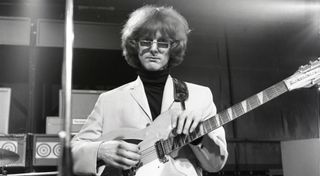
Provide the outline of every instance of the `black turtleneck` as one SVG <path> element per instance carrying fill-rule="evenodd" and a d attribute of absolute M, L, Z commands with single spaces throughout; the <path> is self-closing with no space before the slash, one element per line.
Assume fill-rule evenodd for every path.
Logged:
<path fill-rule="evenodd" d="M 143 83 L 148 102 L 153 120 L 160 114 L 164 87 L 169 74 L 169 70 L 165 68 L 165 70 L 158 71 L 154 71 L 138 70 L 137 73 L 140 77 Z"/>

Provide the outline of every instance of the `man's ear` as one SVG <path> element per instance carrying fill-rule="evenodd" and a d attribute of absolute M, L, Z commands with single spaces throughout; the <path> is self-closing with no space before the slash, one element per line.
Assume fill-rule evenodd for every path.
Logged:
<path fill-rule="evenodd" d="M 138 46 L 136 41 L 134 40 L 129 40 L 128 44 L 132 47 L 138 49 Z"/>
<path fill-rule="evenodd" d="M 179 41 L 175 41 L 171 43 L 171 48 L 174 48 L 178 46 L 179 45 Z"/>

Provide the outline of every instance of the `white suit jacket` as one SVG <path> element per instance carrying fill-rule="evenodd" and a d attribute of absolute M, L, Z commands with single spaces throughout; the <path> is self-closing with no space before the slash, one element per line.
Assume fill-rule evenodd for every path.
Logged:
<path fill-rule="evenodd" d="M 97 171 L 97 152 L 101 142 L 94 141 L 102 135 L 120 128 L 131 128 L 142 129 L 152 123 L 152 119 L 150 110 L 142 81 L 138 78 L 134 81 L 126 84 L 122 86 L 104 93 L 100 95 L 93 110 L 89 116 L 87 122 L 76 136 L 71 140 L 74 163 L 74 172 L 79 174 L 90 175 L 95 175 Z M 177 170 L 186 166 L 192 164 L 196 171 L 197 175 L 201 175 L 201 168 L 211 172 L 219 171 L 224 165 L 227 159 L 228 154 L 226 144 L 224 127 L 221 127 L 204 136 L 201 144 L 197 145 L 188 145 L 184 147 L 177 153 L 173 156 L 177 162 Z M 216 114 L 216 108 L 213 101 L 211 92 L 209 88 L 189 83 L 187 83 L 189 94 L 189 99 L 185 102 L 187 109 L 201 112 L 203 119 L 209 118 Z M 171 108 L 181 107 L 179 103 L 174 101 L 174 91 L 172 78 L 169 76 L 166 82 L 164 90 L 161 111 L 161 113 Z M 190 150 L 194 154 L 190 156 Z"/>

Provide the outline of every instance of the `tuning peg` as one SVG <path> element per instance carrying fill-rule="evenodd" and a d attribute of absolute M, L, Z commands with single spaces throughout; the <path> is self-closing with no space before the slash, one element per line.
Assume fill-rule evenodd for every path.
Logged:
<path fill-rule="evenodd" d="M 309 61 L 309 64 L 312 65 L 319 61 L 320 60 L 312 60 L 314 61 Z"/>
<path fill-rule="evenodd" d="M 299 70 L 301 70 L 305 68 L 305 65 L 301 65 L 299 68 Z"/>

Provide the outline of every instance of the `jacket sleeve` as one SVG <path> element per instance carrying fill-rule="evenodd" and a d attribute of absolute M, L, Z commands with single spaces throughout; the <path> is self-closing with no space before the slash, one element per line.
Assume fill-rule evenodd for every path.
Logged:
<path fill-rule="evenodd" d="M 97 154 L 99 146 L 102 142 L 99 141 L 97 142 L 93 140 L 100 137 L 102 132 L 103 115 L 101 110 L 102 108 L 102 95 L 100 95 L 97 101 L 93 110 L 89 116 L 86 123 L 82 128 L 78 134 L 74 136 L 71 142 L 73 158 L 74 165 L 73 168 L 75 174 L 84 175 L 96 175 L 97 171 Z"/>
<path fill-rule="evenodd" d="M 198 145 L 194 145 L 190 144 L 190 146 L 198 160 L 202 168 L 207 171 L 212 172 L 217 172 L 223 168 L 227 160 L 228 156 L 227 145 L 225 135 L 225 131 L 223 127 L 222 126 L 217 129 L 211 132 L 204 136 L 203 137 L 202 141 Z M 206 88 L 206 96 L 207 101 L 203 102 L 205 106 L 205 108 L 203 112 L 202 111 L 203 119 L 205 119 L 210 118 L 216 114 L 216 108 L 214 103 L 213 102 L 212 96 L 211 92 L 209 88 Z"/>

